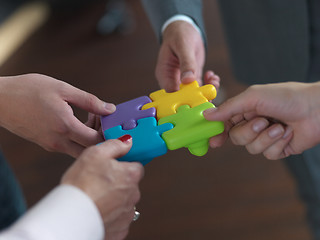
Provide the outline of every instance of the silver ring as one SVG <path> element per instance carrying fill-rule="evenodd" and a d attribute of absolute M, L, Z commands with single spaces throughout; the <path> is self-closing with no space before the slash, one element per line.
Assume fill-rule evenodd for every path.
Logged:
<path fill-rule="evenodd" d="M 140 214 L 137 210 L 136 212 L 136 207 L 134 207 L 134 212 L 135 210 L 133 220 L 131 221 L 137 221 L 139 219 L 140 215 Z"/>

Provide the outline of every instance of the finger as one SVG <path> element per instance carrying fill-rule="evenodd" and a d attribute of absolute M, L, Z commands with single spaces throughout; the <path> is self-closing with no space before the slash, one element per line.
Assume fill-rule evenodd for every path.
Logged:
<path fill-rule="evenodd" d="M 203 84 L 202 79 L 202 74 L 204 62 L 204 49 L 196 47 L 192 45 L 191 46 L 187 44 L 183 44 L 178 47 L 179 49 L 177 52 L 177 56 L 179 60 L 180 64 L 181 80 L 182 83 L 187 84 L 192 82 L 196 79 L 200 86 L 204 85 Z"/>
<path fill-rule="evenodd" d="M 114 104 L 110 103 L 107 103 L 101 100 L 92 94 L 86 92 L 70 85 L 69 84 L 67 88 L 65 91 L 64 96 L 64 100 L 80 108 L 92 113 L 99 115 L 106 115 L 110 114 L 114 112 L 116 108 Z"/>
<path fill-rule="evenodd" d="M 70 132 L 69 133 L 69 138 L 75 142 L 85 147 L 88 147 L 104 141 L 102 134 L 98 131 L 87 126 L 79 120 L 77 118 L 73 117 L 71 124 L 72 127 Z"/>
<path fill-rule="evenodd" d="M 105 141 L 95 147 L 102 149 L 98 154 L 103 154 L 102 158 L 111 158 L 116 159 L 120 158 L 129 152 L 132 145 L 132 137 L 127 134 L 117 139 L 113 139 Z M 138 162 L 128 162 L 122 161 L 117 163 L 118 167 L 127 173 L 123 174 L 127 177 L 128 181 L 133 184 L 137 184 L 141 180 L 144 175 L 144 169 L 142 165 Z M 132 194 L 131 199 L 132 202 L 129 204 L 135 204 L 139 201 L 140 197 L 140 192 L 137 186 L 133 186 L 135 189 Z"/>
<path fill-rule="evenodd" d="M 223 133 L 216 136 L 211 137 L 209 141 L 209 144 L 211 148 L 215 148 L 220 147 L 225 143 L 228 138 L 228 134 L 227 132 L 223 132 Z"/>
<path fill-rule="evenodd" d="M 189 70 L 189 71 L 182 72 L 184 70 L 181 70 L 182 73 L 181 74 L 181 81 L 183 84 L 187 84 L 192 82 L 196 80 L 197 78 L 194 71 Z M 202 83 L 198 81 L 199 85 L 202 85 Z"/>
<path fill-rule="evenodd" d="M 253 119 L 258 117 L 257 113 L 255 112 L 247 112 L 243 114 L 243 118 L 248 121 L 252 120 Z M 269 118 L 265 118 L 270 122 L 271 122 Z"/>
<path fill-rule="evenodd" d="M 249 153 L 254 154 L 258 154 L 263 152 L 278 141 L 284 134 L 285 132 L 285 127 L 280 124 L 273 124 L 273 125 L 263 131 L 250 143 L 246 145 L 246 147 Z"/>
<path fill-rule="evenodd" d="M 239 123 L 245 121 L 243 120 L 248 120 L 244 118 L 244 114 L 238 114 L 234 116 L 229 120 L 233 125 L 232 127 L 238 124 Z"/>
<path fill-rule="evenodd" d="M 121 231 L 115 232 L 110 232 L 107 230 L 105 235 L 105 240 L 121 240 L 126 239 L 124 238 L 128 235 L 129 231 L 129 228 L 125 229 Z"/>
<path fill-rule="evenodd" d="M 67 145 L 65 153 L 75 158 L 79 157 L 82 152 L 84 151 L 85 147 L 81 146 L 81 145 L 71 141 L 70 140 L 67 144 Z"/>
<path fill-rule="evenodd" d="M 290 155 L 290 151 L 287 150 L 289 146 L 289 142 L 292 140 L 293 134 L 293 130 L 291 127 L 287 127 L 285 132 L 283 136 L 278 141 L 263 152 L 263 154 L 267 159 L 274 160 L 281 159 L 289 156 Z"/>
<path fill-rule="evenodd" d="M 95 115 L 91 113 L 88 114 L 88 119 L 85 124 L 86 126 L 91 128 L 94 129 L 95 129 L 96 122 L 95 124 L 96 119 Z"/>
<path fill-rule="evenodd" d="M 59 152 L 67 154 L 75 158 L 79 156 L 85 148 L 81 145 L 72 141 L 68 140 L 61 140 L 54 142 L 49 145 L 42 147 L 48 151 L 53 152 Z M 60 139 L 59 137 L 58 139 Z"/>
<path fill-rule="evenodd" d="M 182 83 L 187 84 L 192 82 L 196 80 L 199 82 L 199 85 L 202 85 L 202 80 L 197 78 L 197 75 L 200 70 L 197 69 L 203 69 L 198 66 L 198 63 L 194 54 L 189 48 L 180 48 L 180 49 L 177 53 L 178 58 L 180 63 L 181 81 Z"/>
<path fill-rule="evenodd" d="M 119 162 L 119 163 L 123 169 L 126 169 L 126 175 L 128 178 L 130 183 L 134 183 L 135 184 L 139 182 L 143 178 L 144 174 L 144 169 L 141 163 L 137 162 L 121 162 L 123 161 Z M 136 190 L 132 193 L 131 200 L 130 204 L 131 204 L 135 205 L 140 199 L 140 192 L 137 186 L 136 185 Z"/>
<path fill-rule="evenodd" d="M 205 74 L 204 79 L 204 83 L 206 84 L 210 84 L 214 85 L 217 91 L 218 91 L 218 90 L 220 86 L 220 78 L 217 74 L 216 76 L 213 71 L 207 71 Z"/>
<path fill-rule="evenodd" d="M 94 129 L 96 130 L 100 133 L 102 133 L 101 128 L 102 128 L 101 125 L 100 116 L 95 115 L 95 124 Z"/>
<path fill-rule="evenodd" d="M 177 58 L 169 47 L 163 43 L 163 44 L 160 49 L 156 67 L 156 77 L 158 81 L 161 88 L 166 90 L 168 92 L 173 92 L 179 90 L 179 86 L 181 82 L 180 79 L 179 59 Z"/>
<path fill-rule="evenodd" d="M 91 113 L 88 114 L 88 119 L 86 123 L 85 124 L 86 126 L 98 131 L 101 127 L 100 116 L 95 115 Z"/>
<path fill-rule="evenodd" d="M 244 146 L 250 144 L 259 134 L 261 132 L 267 128 L 269 124 L 268 120 L 264 118 L 257 118 L 248 122 L 244 120 L 236 125 L 230 129 L 229 134 L 231 140 L 235 145 L 239 145 Z"/>
<path fill-rule="evenodd" d="M 110 158 L 117 159 L 123 156 L 128 153 L 132 145 L 132 137 L 129 135 L 124 135 L 118 139 L 114 139 L 105 141 L 98 145 L 97 147 L 98 147 L 103 150 L 103 155 Z M 139 167 L 135 166 L 137 165 L 132 165 L 132 169 L 135 171 L 139 170 Z"/>
<path fill-rule="evenodd" d="M 208 109 L 203 112 L 204 117 L 208 120 L 215 121 L 225 121 L 231 118 L 236 115 L 241 114 L 243 114 L 247 112 L 254 112 L 258 103 L 258 99 L 257 95 L 259 95 L 258 92 L 246 91 L 228 100 L 222 104 L 217 108 L 212 108 Z"/>
<path fill-rule="evenodd" d="M 132 222 L 134 215 L 135 210 L 134 209 L 134 205 L 132 205 L 130 211 L 123 211 L 119 217 L 114 221 L 112 223 L 108 224 L 108 231 L 107 229 L 108 234 L 114 233 L 113 234 L 117 233 L 124 232 L 128 229 L 129 229 L 130 225 Z"/>
<path fill-rule="evenodd" d="M 230 129 L 234 126 L 230 121 L 228 121 L 224 123 L 224 132 L 218 135 L 211 138 L 210 137 L 209 144 L 212 149 L 213 148 L 221 147 L 226 141 L 228 138 Z"/>

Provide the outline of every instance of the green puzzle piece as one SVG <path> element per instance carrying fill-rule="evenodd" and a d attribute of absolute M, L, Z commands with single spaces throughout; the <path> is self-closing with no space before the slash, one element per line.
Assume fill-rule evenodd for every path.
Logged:
<path fill-rule="evenodd" d="M 167 145 L 168 149 L 173 150 L 184 147 L 188 148 L 190 152 L 194 155 L 198 156 L 202 156 L 206 154 L 208 150 L 209 146 L 209 140 L 210 138 L 223 132 L 224 130 L 224 126 L 223 122 L 215 121 L 210 121 L 206 120 L 203 116 L 203 111 L 209 108 L 215 107 L 211 102 L 207 102 L 202 104 L 195 107 L 191 108 L 187 105 L 180 106 L 177 110 L 177 113 L 169 116 L 164 117 L 159 120 L 159 124 L 170 123 L 174 124 L 174 128 L 170 130 L 163 133 L 162 136 Z"/>

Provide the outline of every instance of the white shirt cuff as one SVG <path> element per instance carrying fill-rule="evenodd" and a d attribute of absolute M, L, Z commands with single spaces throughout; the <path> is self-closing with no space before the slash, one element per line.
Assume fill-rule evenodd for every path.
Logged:
<path fill-rule="evenodd" d="M 168 26 L 172 23 L 176 21 L 182 21 L 190 23 L 199 33 L 201 36 L 201 31 L 200 29 L 194 21 L 189 17 L 185 15 L 181 14 L 177 14 L 167 20 L 163 25 L 161 29 L 161 34 L 163 34 L 163 33 Z"/>
<path fill-rule="evenodd" d="M 94 202 L 81 190 L 71 185 L 60 185 L 54 189 L 14 224 L 0 235 L 0 240 L 45 240 L 101 240 L 104 238 L 104 227 L 102 218 Z"/>

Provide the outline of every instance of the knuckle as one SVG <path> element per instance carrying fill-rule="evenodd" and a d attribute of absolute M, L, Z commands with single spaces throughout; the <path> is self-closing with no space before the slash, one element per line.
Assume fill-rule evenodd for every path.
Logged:
<path fill-rule="evenodd" d="M 88 147 L 88 148 L 84 150 L 83 154 L 85 157 L 86 160 L 87 158 L 90 162 L 92 159 L 99 159 L 103 157 L 105 155 L 103 149 L 102 149 L 97 146 L 92 146 Z"/>
<path fill-rule="evenodd" d="M 141 179 L 143 175 L 144 171 L 143 167 L 140 163 L 132 162 L 134 163 L 130 163 L 126 169 L 126 174 L 130 182 L 139 182 Z"/>
<path fill-rule="evenodd" d="M 233 144 L 236 145 L 241 145 L 239 141 L 237 140 L 239 139 L 232 134 L 229 134 L 229 137 Z"/>
<path fill-rule="evenodd" d="M 141 193 L 139 189 L 137 189 L 133 195 L 132 199 L 133 201 L 133 203 L 134 205 L 140 201 L 141 197 Z"/>
<path fill-rule="evenodd" d="M 253 98 L 257 98 L 263 90 L 260 85 L 256 84 L 257 85 L 252 85 L 249 87 L 248 88 L 245 92 L 247 94 L 251 97 Z"/>
<path fill-rule="evenodd" d="M 55 127 L 55 132 L 60 135 L 64 136 L 68 136 L 69 135 L 71 131 L 70 126 L 71 125 L 67 119 L 63 119 L 65 120 L 61 120 L 60 123 L 58 123 Z"/>
<path fill-rule="evenodd" d="M 95 106 L 98 100 L 97 97 L 92 94 L 88 93 L 87 92 L 86 101 L 87 104 L 86 105 L 92 108 L 93 107 Z"/>
<path fill-rule="evenodd" d="M 234 127 L 229 131 L 229 135 L 232 141 L 235 145 L 239 145 L 242 146 L 250 144 L 256 138 L 256 134 L 254 134 L 249 130 L 248 129 L 248 125 L 246 124 L 239 124 L 239 125 Z"/>
<path fill-rule="evenodd" d="M 248 87 L 247 91 L 249 92 L 253 92 L 260 91 L 258 90 L 262 87 L 260 85 L 254 84 L 255 85 L 250 85 L 252 86 Z"/>
<path fill-rule="evenodd" d="M 27 76 L 25 77 L 31 78 L 35 78 L 33 79 L 37 78 L 38 79 L 43 77 L 41 74 L 37 73 L 29 73 L 25 75 Z"/>
<path fill-rule="evenodd" d="M 277 160 L 278 158 L 279 157 L 275 154 L 270 152 L 263 152 L 264 157 L 270 160 Z"/>
<path fill-rule="evenodd" d="M 70 93 L 70 85 L 68 83 L 58 80 L 59 81 L 55 81 L 56 87 L 59 91 L 59 93 L 62 95 L 60 96 L 67 97 Z"/>
<path fill-rule="evenodd" d="M 245 138 L 244 136 L 240 136 L 233 131 L 230 131 L 229 134 L 229 136 L 233 144 L 240 146 L 246 145 L 248 142 Z"/>
<path fill-rule="evenodd" d="M 247 151 L 251 154 L 254 155 L 261 153 L 261 151 L 260 151 L 256 148 L 252 146 L 248 145 L 249 146 L 246 146 Z"/>
<path fill-rule="evenodd" d="M 131 219 L 130 221 L 127 228 L 123 229 L 116 239 L 114 240 L 121 240 L 126 238 L 129 233 L 129 226 L 131 223 Z"/>
<path fill-rule="evenodd" d="M 64 152 L 65 148 L 64 150 L 64 146 L 62 142 L 60 141 L 55 140 L 47 144 L 48 145 L 44 148 L 48 151 L 53 152 L 55 152 L 57 151 Z"/>

